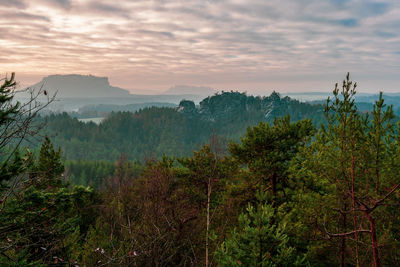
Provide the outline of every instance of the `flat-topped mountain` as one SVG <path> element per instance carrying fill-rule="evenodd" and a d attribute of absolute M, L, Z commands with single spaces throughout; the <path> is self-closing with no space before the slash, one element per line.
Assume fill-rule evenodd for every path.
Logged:
<path fill-rule="evenodd" d="M 190 95 L 209 96 L 213 95 L 217 92 L 215 89 L 208 87 L 193 86 L 183 85 L 178 85 L 168 89 L 168 90 L 163 93 L 165 95 Z"/>
<path fill-rule="evenodd" d="M 108 97 L 125 97 L 130 95 L 129 91 L 121 88 L 111 86 L 109 82 L 107 77 L 98 77 L 90 75 L 84 75 L 73 74 L 69 75 L 52 75 L 45 77 L 38 83 L 29 87 L 38 88 L 42 87 L 51 95 L 57 92 L 57 98 L 85 98 Z"/>

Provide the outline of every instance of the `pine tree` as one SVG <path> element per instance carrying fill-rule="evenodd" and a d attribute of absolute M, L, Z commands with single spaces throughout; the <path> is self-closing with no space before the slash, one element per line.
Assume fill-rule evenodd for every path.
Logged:
<path fill-rule="evenodd" d="M 210 239 L 212 224 L 212 216 L 221 199 L 221 194 L 224 190 L 227 182 L 231 180 L 237 167 L 229 158 L 220 158 L 216 153 L 212 152 L 210 147 L 206 145 L 197 152 L 194 152 L 193 157 L 179 160 L 181 164 L 188 169 L 188 172 L 186 178 L 193 196 L 196 198 L 201 207 L 205 207 L 206 226 L 205 233 L 205 266 L 209 267 L 212 247 Z"/>
<path fill-rule="evenodd" d="M 256 207 L 249 204 L 247 210 L 239 216 L 239 225 L 223 243 L 215 254 L 218 262 L 218 266 L 258 266 L 262 267 L 269 266 L 299 266 L 304 264 L 304 257 L 297 254 L 296 249 L 289 246 L 289 238 L 285 231 L 285 225 L 283 221 L 276 223 L 275 218 L 276 215 L 273 207 L 267 203 L 265 193 L 259 193 L 257 197 L 258 203 Z"/>
<path fill-rule="evenodd" d="M 381 93 L 371 114 L 363 114 L 359 113 L 355 104 L 356 84 L 351 81 L 348 73 L 340 91 L 336 83 L 333 100 L 328 99 L 326 109 L 327 127 L 323 127 L 316 136 L 315 142 L 308 148 L 304 149 L 299 157 L 298 165 L 295 169 L 299 178 L 304 181 L 303 185 L 314 195 L 310 200 L 308 209 L 321 233 L 331 241 L 326 243 L 326 250 L 332 245 L 336 247 L 337 262 L 341 267 L 351 263 L 357 266 L 363 266 L 370 262 L 376 267 L 381 265 L 382 255 L 379 250 L 383 243 L 394 249 L 399 245 L 396 239 L 387 238 L 394 229 L 391 223 L 386 222 L 388 217 L 398 222 L 398 209 L 393 209 L 398 199 L 400 168 L 400 163 L 398 154 L 400 150 L 399 133 L 393 122 L 394 115 L 391 106 L 385 107 Z M 395 262 L 393 256 L 385 256 L 384 260 L 391 263 Z M 302 199 L 307 199 L 307 192 Z M 327 250 L 323 253 L 329 254 Z"/>
<path fill-rule="evenodd" d="M 39 111 L 48 106 L 54 99 L 54 97 L 48 97 L 47 102 L 41 103 L 36 101 L 43 91 L 41 90 L 36 91 L 30 90 L 30 98 L 25 104 L 14 100 L 17 84 L 15 80 L 15 75 L 13 72 L 11 77 L 2 79 L 4 83 L 0 85 L 0 158 L 1 162 L 0 167 L 0 193 L 10 187 L 10 180 L 14 179 L 14 187 L 21 182 L 21 175 L 28 167 L 32 158 L 31 154 L 28 150 L 25 154 L 17 152 L 22 141 L 36 134 L 43 125 L 39 123 L 35 123 L 34 120 Z M 8 192 L 6 196 L 10 195 Z"/>
<path fill-rule="evenodd" d="M 291 159 L 295 156 L 299 149 L 307 142 L 314 131 L 314 128 L 310 120 L 305 120 L 291 123 L 289 115 L 278 119 L 275 119 L 273 125 L 260 122 L 260 124 L 252 128 L 248 128 L 246 134 L 241 139 L 241 144 L 232 143 L 230 146 L 230 151 L 233 157 L 241 163 L 247 165 L 252 176 L 254 177 L 252 183 L 258 185 L 258 189 L 271 192 L 271 200 L 274 207 L 278 206 L 284 201 L 282 193 L 289 184 L 289 179 L 287 171 Z"/>
<path fill-rule="evenodd" d="M 63 186 L 62 176 L 65 170 L 64 166 L 61 161 L 61 149 L 55 150 L 49 138 L 46 136 L 44 141 L 41 147 L 39 156 L 37 164 L 34 168 L 32 175 L 34 176 L 32 180 L 36 188 L 40 189 L 51 188 L 57 188 Z"/>

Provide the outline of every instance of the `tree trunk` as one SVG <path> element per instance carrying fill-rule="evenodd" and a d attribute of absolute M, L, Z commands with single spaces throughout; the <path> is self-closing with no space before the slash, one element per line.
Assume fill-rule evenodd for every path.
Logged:
<path fill-rule="evenodd" d="M 355 231 L 355 235 L 356 263 L 356 267 L 359 267 L 359 260 L 358 243 L 358 239 L 357 224 L 356 216 L 355 191 L 355 175 L 354 177 L 355 161 L 354 157 L 352 154 L 351 167 L 351 192 L 352 201 L 353 221 L 353 230 Z"/>
<path fill-rule="evenodd" d="M 340 254 L 340 267 L 344 267 L 345 265 L 345 255 L 346 241 L 346 237 L 344 236 L 341 237 Z M 345 213 L 341 213 L 341 226 L 343 230 L 344 232 L 346 228 L 346 215 Z M 346 210 L 346 204 L 344 204 L 344 210 Z"/>
<path fill-rule="evenodd" d="M 272 191 L 272 193 L 275 199 L 276 193 L 276 175 L 274 172 L 271 176 L 270 180 Z"/>
<path fill-rule="evenodd" d="M 207 188 L 207 210 L 206 235 L 206 261 L 205 266 L 208 267 L 209 265 L 209 235 L 210 217 L 210 205 L 211 187 L 211 178 L 209 178 Z"/>
<path fill-rule="evenodd" d="M 272 206 L 274 209 L 274 214 L 276 213 L 276 209 L 277 205 L 276 200 L 277 199 L 276 196 L 276 175 L 274 172 L 270 177 L 271 190 L 272 194 Z M 273 222 L 274 224 L 275 222 L 275 217 L 274 215 Z"/>
<path fill-rule="evenodd" d="M 374 267 L 380 267 L 380 263 L 378 249 L 378 244 L 376 234 L 376 227 L 374 218 L 371 216 L 369 212 L 365 212 L 365 214 L 368 219 L 370 223 L 371 239 L 371 241 L 373 253 Z"/>

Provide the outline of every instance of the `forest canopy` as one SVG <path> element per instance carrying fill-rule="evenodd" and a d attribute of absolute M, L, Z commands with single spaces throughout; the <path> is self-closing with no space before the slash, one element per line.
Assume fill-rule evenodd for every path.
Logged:
<path fill-rule="evenodd" d="M 116 112 L 98 126 L 92 123 L 84 124 L 66 114 L 52 115 L 46 118 L 23 114 L 19 103 L 13 102 L 14 78 L 4 80 L 0 92 L 0 144 L 4 144 L 0 174 L 0 265 L 9 266 L 340 266 L 400 266 L 400 157 L 400 134 L 392 106 L 387 106 L 381 94 L 370 113 L 360 113 L 355 103 L 356 87 L 348 74 L 341 86 L 337 84 L 324 106 L 315 106 L 281 97 L 276 93 L 264 98 L 248 96 L 237 92 L 226 92 L 204 99 L 198 107 L 184 100 L 178 108 L 148 108 L 134 113 Z M 21 125 L 14 139 L 23 141 L 30 136 L 46 135 L 36 154 L 22 142 L 9 141 L 7 131 L 13 125 Z M 46 128 L 33 131 L 35 123 L 47 122 Z"/>

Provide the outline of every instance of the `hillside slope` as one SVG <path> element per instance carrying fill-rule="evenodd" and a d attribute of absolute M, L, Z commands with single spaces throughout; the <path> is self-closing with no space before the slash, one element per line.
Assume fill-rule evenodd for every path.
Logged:
<path fill-rule="evenodd" d="M 313 105 L 293 100 L 288 97 L 281 98 L 278 93 L 274 93 L 267 97 L 256 97 L 236 92 L 225 92 L 206 98 L 197 106 L 191 101 L 181 101 L 180 105 L 176 108 L 159 107 L 145 108 L 136 112 L 117 112 L 113 113 L 99 125 L 92 123 L 83 123 L 65 113 L 46 117 L 47 125 L 45 134 L 50 135 L 57 146 L 61 146 L 67 159 L 106 160 L 115 160 L 123 153 L 130 159 L 142 160 L 146 158 L 154 157 L 158 158 L 165 154 L 172 156 L 184 156 L 189 155 L 204 144 L 209 142 L 211 136 L 217 136 L 222 146 L 226 147 L 230 140 L 238 140 L 245 132 L 247 127 L 255 125 L 261 121 L 266 122 L 271 122 L 277 117 L 290 115 L 294 121 L 311 117 L 316 125 L 323 121 L 323 109 L 321 105 Z"/>

